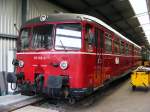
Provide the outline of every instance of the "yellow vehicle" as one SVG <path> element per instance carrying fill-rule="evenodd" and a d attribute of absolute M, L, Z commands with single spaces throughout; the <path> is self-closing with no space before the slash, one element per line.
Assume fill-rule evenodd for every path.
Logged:
<path fill-rule="evenodd" d="M 145 67 L 150 67 L 150 61 L 144 61 L 143 63 Z"/>
<path fill-rule="evenodd" d="M 148 90 L 150 86 L 150 67 L 145 67 L 141 66 L 139 67 L 135 70 L 132 72 L 131 77 L 131 81 L 132 89 L 134 90 L 138 87 L 140 87 L 144 88 Z"/>

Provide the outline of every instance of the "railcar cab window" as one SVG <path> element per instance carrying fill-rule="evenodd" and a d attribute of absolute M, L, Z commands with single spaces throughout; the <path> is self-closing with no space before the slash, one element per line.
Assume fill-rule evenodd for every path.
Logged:
<path fill-rule="evenodd" d="M 85 28 L 85 43 L 86 49 L 88 52 L 92 52 L 93 50 L 93 46 L 95 43 L 93 30 L 94 28 L 89 24 L 87 24 Z"/>
<path fill-rule="evenodd" d="M 20 36 L 21 42 L 21 50 L 24 50 L 29 48 L 29 42 L 30 30 L 28 29 L 22 29 Z"/>
<path fill-rule="evenodd" d="M 99 29 L 97 28 L 95 28 L 95 32 L 94 33 L 95 37 L 92 38 L 94 38 L 93 41 L 95 45 L 95 46 L 97 49 L 100 45 L 99 44 L 99 38 L 98 40 L 99 33 Z"/>
<path fill-rule="evenodd" d="M 104 36 L 105 34 L 105 48 L 106 52 L 112 52 L 112 39 L 111 34 L 110 34 L 106 32 L 105 32 Z"/>
<path fill-rule="evenodd" d="M 81 24 L 75 23 L 67 23 L 65 24 L 58 24 L 56 27 L 56 34 L 55 45 L 55 49 L 58 50 L 80 50 L 81 48 L 81 31 L 82 29 Z"/>
<path fill-rule="evenodd" d="M 35 49 L 48 49 L 52 48 L 52 37 L 53 25 L 42 25 L 44 26 L 39 26 L 33 27 L 32 38 L 32 48 Z"/>

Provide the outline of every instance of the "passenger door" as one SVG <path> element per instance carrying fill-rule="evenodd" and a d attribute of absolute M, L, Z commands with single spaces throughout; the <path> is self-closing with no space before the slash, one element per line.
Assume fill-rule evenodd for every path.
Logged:
<path fill-rule="evenodd" d="M 97 27 L 95 30 L 95 37 L 96 41 L 95 39 L 96 51 L 96 75 L 94 79 L 96 83 L 96 87 L 101 86 L 102 82 L 103 75 L 102 74 L 102 54 L 103 42 L 103 38 L 104 32 L 103 31 L 98 29 Z"/>
<path fill-rule="evenodd" d="M 100 84 L 104 83 L 103 82 L 104 75 L 103 64 L 104 66 L 103 59 L 103 54 L 104 50 L 103 52 L 104 48 L 104 31 L 103 31 L 99 29 L 99 38 L 100 42 L 99 47 L 99 52 L 100 56 L 98 65 L 100 69 L 100 77 L 101 79 Z"/>

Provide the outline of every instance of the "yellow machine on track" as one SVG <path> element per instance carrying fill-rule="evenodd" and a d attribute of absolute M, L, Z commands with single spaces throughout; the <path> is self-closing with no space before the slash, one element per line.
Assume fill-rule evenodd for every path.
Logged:
<path fill-rule="evenodd" d="M 135 69 L 131 75 L 131 80 L 132 88 L 134 91 L 137 87 L 141 87 L 147 89 L 145 90 L 149 90 L 150 84 L 150 67 L 147 67 L 142 66 L 138 67 L 136 70 Z"/>

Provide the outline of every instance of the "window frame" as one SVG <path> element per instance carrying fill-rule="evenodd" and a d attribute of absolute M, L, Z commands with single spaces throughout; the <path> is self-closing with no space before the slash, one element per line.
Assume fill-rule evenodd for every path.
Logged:
<path fill-rule="evenodd" d="M 113 44 L 112 34 L 107 32 L 104 32 L 104 51 L 107 53 L 112 53 L 113 49 L 113 46 L 112 48 Z M 108 47 L 112 49 L 107 49 L 106 45 L 109 45 L 105 43 L 107 42 L 106 41 L 107 39 L 111 41 L 111 45 Z M 107 37 L 106 35 L 107 33 Z"/>
<path fill-rule="evenodd" d="M 129 55 L 129 45 L 127 41 L 125 44 L 125 55 Z"/>
<path fill-rule="evenodd" d="M 123 55 L 125 54 L 125 44 L 124 40 L 120 40 L 120 54 Z M 123 43 L 124 44 L 122 44 L 122 43 Z M 123 45 L 123 48 L 122 46 Z"/>
<path fill-rule="evenodd" d="M 63 50 L 68 51 L 81 51 L 83 47 L 83 26 L 82 22 L 62 22 L 64 23 L 59 23 L 54 25 L 54 45 L 53 46 L 56 51 L 65 51 Z M 63 49 L 57 49 L 56 46 L 56 33 L 57 25 L 63 25 L 64 24 L 80 24 L 81 26 L 81 48 L 77 50 L 75 49 L 65 49 L 67 50 Z"/>
<path fill-rule="evenodd" d="M 32 27 L 31 31 L 31 35 L 30 39 L 31 37 L 30 44 L 30 48 L 33 50 L 48 50 L 53 49 L 54 45 L 54 41 L 53 41 L 55 37 L 54 36 L 54 28 L 55 28 L 54 24 L 42 24 L 33 26 Z M 51 38 L 52 43 L 51 48 L 46 48 L 40 47 L 42 48 L 34 48 L 33 45 L 32 41 L 33 37 L 33 34 L 34 28 L 45 26 L 49 26 L 47 25 L 52 25 L 52 29 Z M 50 32 L 50 29 L 49 30 Z"/>
<path fill-rule="evenodd" d="M 115 53 L 113 54 L 120 54 L 120 45 L 119 41 L 120 41 L 118 37 L 116 36 L 114 36 L 113 44 L 114 48 L 113 52 Z M 116 52 L 115 48 L 115 44 L 118 45 L 117 52 Z"/>
<path fill-rule="evenodd" d="M 17 51 L 24 51 L 32 49 L 31 48 L 31 37 L 32 31 L 32 27 L 25 27 L 21 28 L 19 35 L 18 41 L 17 44 Z M 22 37 L 21 36 L 22 32 L 24 29 L 28 29 L 29 31 L 29 35 L 28 33 L 29 37 L 28 35 L 28 40 L 29 44 L 28 42 L 28 48 L 23 49 L 25 48 L 22 49 Z"/>
<path fill-rule="evenodd" d="M 99 29 L 100 28 L 96 27 L 94 29 L 94 45 L 96 49 L 99 47 Z"/>

